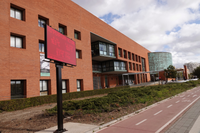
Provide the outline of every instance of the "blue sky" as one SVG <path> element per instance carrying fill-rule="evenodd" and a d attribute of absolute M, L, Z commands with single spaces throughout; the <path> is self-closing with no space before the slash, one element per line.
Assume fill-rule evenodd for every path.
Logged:
<path fill-rule="evenodd" d="M 173 60 L 173 65 L 178 68 L 183 67 L 183 63 L 194 62 L 200 62 L 200 0 L 144 0 L 140 1 L 132 0 L 72 0 L 105 22 L 110 25 L 141 45 L 153 52 L 160 51 L 171 52 Z"/>

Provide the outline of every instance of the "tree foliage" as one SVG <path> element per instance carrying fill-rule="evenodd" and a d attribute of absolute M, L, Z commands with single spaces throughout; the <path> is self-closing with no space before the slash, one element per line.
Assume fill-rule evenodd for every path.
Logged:
<path fill-rule="evenodd" d="M 194 75 L 198 77 L 199 79 L 200 77 L 200 66 L 198 67 L 195 69 L 194 68 L 193 75 Z"/>
<path fill-rule="evenodd" d="M 177 72 L 175 69 L 176 68 L 172 65 L 171 65 L 166 68 L 168 69 L 164 69 L 166 76 L 166 77 L 168 81 L 168 78 L 176 78 Z"/>

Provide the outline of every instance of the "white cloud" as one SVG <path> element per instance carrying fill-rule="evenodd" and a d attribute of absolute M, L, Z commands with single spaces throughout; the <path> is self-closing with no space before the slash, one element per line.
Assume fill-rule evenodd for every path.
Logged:
<path fill-rule="evenodd" d="M 102 17 L 107 14 L 111 13 L 122 17 L 115 19 L 110 25 L 134 40 L 151 51 L 164 51 L 172 53 L 173 63 L 176 67 L 181 67 L 184 63 L 193 61 L 200 62 L 200 29 L 200 25 L 194 21 L 200 18 L 200 0 L 147 0 L 143 1 L 133 0 L 85 0 L 72 0 L 98 17 Z M 195 23 L 190 23 L 193 21 Z M 168 32 L 170 34 L 165 34 Z"/>

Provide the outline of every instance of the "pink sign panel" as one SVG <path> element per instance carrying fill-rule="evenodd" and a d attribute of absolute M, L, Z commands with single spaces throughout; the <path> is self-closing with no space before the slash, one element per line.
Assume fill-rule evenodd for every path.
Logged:
<path fill-rule="evenodd" d="M 46 43 L 45 57 L 48 59 L 50 59 L 61 62 L 73 65 L 76 65 L 76 49 L 75 42 L 59 32 L 50 27 L 51 26 L 46 25 L 46 29 L 45 33 Z"/>

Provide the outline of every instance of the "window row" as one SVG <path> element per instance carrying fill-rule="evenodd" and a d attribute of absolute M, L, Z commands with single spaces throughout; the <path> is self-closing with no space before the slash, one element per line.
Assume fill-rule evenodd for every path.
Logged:
<path fill-rule="evenodd" d="M 93 42 L 91 46 L 92 51 L 92 55 L 93 57 L 96 56 L 106 56 L 115 57 L 115 46 L 112 44 L 107 43 L 99 41 L 95 42 Z"/>
<path fill-rule="evenodd" d="M 10 46 L 12 47 L 21 48 L 25 48 L 25 37 L 24 36 L 11 34 L 10 39 Z M 45 41 L 39 41 L 39 52 L 45 52 L 44 47 L 45 47 L 44 42 Z M 82 58 L 82 51 L 80 50 L 76 50 L 76 58 Z"/>
<path fill-rule="evenodd" d="M 26 97 L 26 80 L 11 80 L 10 85 L 11 83 L 11 99 L 24 98 Z M 49 95 L 50 93 L 50 80 L 40 80 L 40 96 Z M 62 80 L 62 93 L 66 93 L 69 92 L 69 80 Z M 77 91 L 83 91 L 83 81 L 82 79 L 78 79 L 76 80 L 77 86 Z"/>
<path fill-rule="evenodd" d="M 93 71 L 103 72 L 114 71 L 126 71 L 126 63 L 121 61 L 116 61 L 110 60 L 112 61 L 98 62 L 92 62 Z"/>
<path fill-rule="evenodd" d="M 10 17 L 20 20 L 25 21 L 25 9 L 20 7 L 13 4 L 11 4 L 10 9 Z M 49 25 L 49 19 L 40 15 L 38 15 L 38 26 L 44 28 L 45 24 Z M 67 26 L 64 25 L 59 23 L 58 26 L 58 30 L 61 34 L 66 35 L 67 35 Z M 74 38 L 80 40 L 81 40 L 81 32 L 77 30 L 74 30 Z"/>
<path fill-rule="evenodd" d="M 119 57 L 122 57 L 127 59 L 128 58 L 130 60 L 137 61 L 135 62 L 140 62 L 141 64 L 141 58 L 143 58 L 133 53 L 129 52 L 128 51 L 128 54 L 126 50 L 121 51 L 123 50 L 120 48 L 118 48 L 118 53 Z"/>
<path fill-rule="evenodd" d="M 141 65 L 129 62 L 129 70 L 138 71 L 142 71 L 142 66 Z"/>

